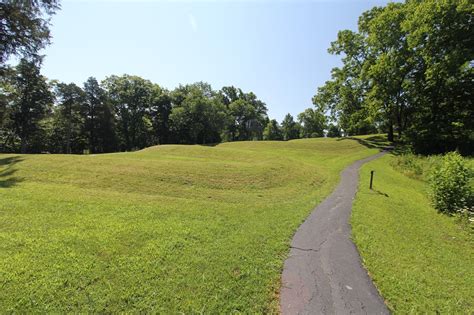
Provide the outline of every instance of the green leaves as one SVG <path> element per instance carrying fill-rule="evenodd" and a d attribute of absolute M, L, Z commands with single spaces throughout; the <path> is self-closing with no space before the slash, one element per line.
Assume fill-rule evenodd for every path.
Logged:
<path fill-rule="evenodd" d="M 225 108 L 223 104 L 219 102 L 216 94 L 209 85 L 201 83 L 183 86 L 172 92 L 173 106 L 170 116 L 170 131 L 174 134 L 176 143 L 186 143 L 193 144 L 198 143 L 203 144 L 220 142 L 220 135 L 225 126 L 226 118 Z"/>
<path fill-rule="evenodd" d="M 223 87 L 219 93 L 224 97 L 224 104 L 226 104 L 229 117 L 227 129 L 230 140 L 247 140 L 262 139 L 262 132 L 267 120 L 267 111 L 266 104 L 257 98 L 253 92 L 245 93 L 243 91 L 232 86 L 233 87 Z"/>
<path fill-rule="evenodd" d="M 450 152 L 445 155 L 440 166 L 434 169 L 430 177 L 430 182 L 432 201 L 435 208 L 440 212 L 453 213 L 467 207 L 472 207 L 471 200 L 472 202 L 473 193 L 472 189 L 469 185 L 470 181 L 473 176 L 473 171 L 468 166 L 467 162 L 456 152 Z"/>
<path fill-rule="evenodd" d="M 293 117 L 292 115 L 288 113 L 285 117 L 281 124 L 281 128 L 282 132 L 283 140 L 297 139 L 299 136 L 301 128 L 300 124 L 295 122 Z"/>
<path fill-rule="evenodd" d="M 263 136 L 264 140 L 281 140 L 283 139 L 281 129 L 278 123 L 274 118 L 273 120 L 269 121 L 263 132 Z"/>
<path fill-rule="evenodd" d="M 324 137 L 324 130 L 326 126 L 326 118 L 322 112 L 308 108 L 303 112 L 298 115 L 298 119 L 301 124 L 301 132 L 300 137 L 304 138 Z"/>
<path fill-rule="evenodd" d="M 17 67 L 15 72 L 11 78 L 11 85 L 16 91 L 8 105 L 7 110 L 10 117 L 7 127 L 10 130 L 19 138 L 20 151 L 23 153 L 40 151 L 42 146 L 43 129 L 41 127 L 41 120 L 45 118 L 49 111 L 53 101 L 53 97 L 45 78 L 40 73 L 39 64 L 22 59 Z M 16 142 L 12 146 L 17 147 Z"/>
<path fill-rule="evenodd" d="M 407 140 L 417 153 L 440 153 L 458 149 L 464 154 L 472 153 L 474 146 L 474 124 L 472 120 L 474 109 L 472 104 L 474 85 L 474 69 L 471 64 L 474 59 L 474 27 L 472 21 L 474 6 L 469 0 L 425 1 L 407 1 L 403 3 L 390 3 L 384 7 L 376 7 L 362 14 L 359 20 L 359 32 L 344 30 L 339 32 L 337 40 L 331 44 L 330 53 L 341 55 L 343 66 L 332 71 L 332 79 L 319 89 L 313 100 L 318 109 L 330 112 L 331 116 L 336 119 L 346 134 L 362 134 L 376 127 L 384 132 L 388 132 L 389 140 L 393 140 L 394 130 L 398 131 L 399 138 Z"/>
<path fill-rule="evenodd" d="M 58 0 L 52 0 L 22 1 L 8 0 L 0 2 L 0 14 L 2 18 L 1 28 L 2 40 L 2 48 L 0 52 L 0 69 L 3 69 L 4 65 L 10 56 L 14 55 L 26 58 L 33 57 L 33 59 L 37 58 L 37 51 L 49 44 L 50 35 L 48 26 L 48 15 L 52 15 L 59 7 Z"/>
<path fill-rule="evenodd" d="M 116 116 L 119 142 L 119 149 L 128 151 L 139 148 L 143 148 L 156 143 L 153 139 L 149 126 L 146 122 L 156 119 L 167 119 L 170 108 L 166 103 L 169 99 L 160 99 L 162 92 L 161 88 L 150 81 L 137 76 L 125 75 L 121 76 L 109 76 L 102 84 L 106 89 Z M 159 126 L 164 122 L 155 122 L 155 126 Z M 159 111 L 161 116 L 157 118 Z"/>

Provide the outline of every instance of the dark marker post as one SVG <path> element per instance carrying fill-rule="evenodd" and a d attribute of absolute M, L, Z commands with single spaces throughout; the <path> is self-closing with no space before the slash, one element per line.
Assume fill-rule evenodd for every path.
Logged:
<path fill-rule="evenodd" d="M 374 171 L 372 170 L 371 170 L 370 185 L 370 189 L 372 189 Z"/>

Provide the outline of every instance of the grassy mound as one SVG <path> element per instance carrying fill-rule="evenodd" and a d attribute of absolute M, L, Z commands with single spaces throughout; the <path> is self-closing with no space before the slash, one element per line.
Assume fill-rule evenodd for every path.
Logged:
<path fill-rule="evenodd" d="M 438 213 L 430 204 L 428 197 L 428 185 L 422 178 L 404 175 L 392 167 L 397 165 L 395 156 L 386 156 L 362 166 L 359 190 L 353 207 L 352 222 L 354 238 L 365 264 L 375 283 L 383 295 L 392 311 L 403 314 L 410 313 L 455 313 L 470 314 L 474 312 L 474 239 L 472 234 L 454 218 Z M 370 170 L 375 170 L 373 192 L 368 189 Z M 417 175 L 423 167 L 414 167 Z"/>
<path fill-rule="evenodd" d="M 280 274 L 292 234 L 313 207 L 332 191 L 339 179 L 339 172 L 350 163 L 377 152 L 354 140 L 320 139 L 305 139 L 286 142 L 246 142 L 221 144 L 213 147 L 168 145 L 149 148 L 138 152 L 83 156 L 51 155 L 0 155 L 0 310 L 27 312 L 63 312 L 67 311 L 108 312 L 124 311 L 228 313 L 234 311 L 253 313 L 277 311 Z"/>

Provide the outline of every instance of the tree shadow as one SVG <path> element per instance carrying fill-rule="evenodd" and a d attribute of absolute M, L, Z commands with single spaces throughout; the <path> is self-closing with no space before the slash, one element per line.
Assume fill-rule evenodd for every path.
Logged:
<path fill-rule="evenodd" d="M 337 141 L 348 140 L 354 140 L 370 149 L 378 149 L 381 151 L 390 151 L 391 154 L 396 155 L 400 155 L 406 153 L 410 151 L 409 146 L 399 141 L 395 142 L 389 142 L 386 137 L 387 136 L 381 135 L 375 135 L 365 138 L 351 137 L 342 137 L 337 139 Z"/>
<path fill-rule="evenodd" d="M 199 144 L 200 146 L 213 147 L 214 147 L 220 144 L 221 143 L 207 143 L 205 144 Z"/>
<path fill-rule="evenodd" d="M 13 186 L 22 181 L 22 179 L 13 175 L 18 171 L 13 167 L 24 159 L 18 156 L 14 156 L 12 157 L 0 158 L 0 167 L 5 168 L 0 171 L 0 188 L 8 188 Z"/>
<path fill-rule="evenodd" d="M 363 145 L 371 149 L 375 148 L 380 150 L 382 151 L 389 150 L 393 150 L 394 148 L 394 144 L 388 141 L 386 137 L 382 135 L 374 135 L 376 136 L 372 136 L 362 139 L 364 138 L 352 137 L 346 137 L 338 138 L 337 141 L 348 140 L 354 140 Z"/>

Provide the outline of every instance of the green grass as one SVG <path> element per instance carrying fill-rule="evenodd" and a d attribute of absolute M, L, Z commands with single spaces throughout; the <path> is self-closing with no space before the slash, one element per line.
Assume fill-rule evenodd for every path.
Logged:
<path fill-rule="evenodd" d="M 352 162 L 377 152 L 353 140 L 321 139 L 307 139 L 285 142 L 246 142 L 221 144 L 214 147 L 166 145 L 131 153 L 74 156 L 60 155 L 0 155 L 0 312 L 64 312 L 68 311 L 101 312 L 135 311 L 184 313 L 228 313 L 236 311 L 251 313 L 277 312 L 281 269 L 287 253 L 291 236 L 313 207 L 332 191 L 339 179 L 339 171 Z"/>
<path fill-rule="evenodd" d="M 465 226 L 452 217 L 437 213 L 431 206 L 428 197 L 428 186 L 426 182 L 412 177 L 419 177 L 416 173 L 422 174 L 423 166 L 415 167 L 415 172 L 409 172 L 408 177 L 391 167 L 399 165 L 395 156 L 388 155 L 363 166 L 361 170 L 360 186 L 354 205 L 352 217 L 353 236 L 369 273 L 392 311 L 402 314 L 409 313 L 451 313 L 474 314 L 474 237 Z M 367 189 L 371 170 L 375 170 L 373 191 Z"/>

